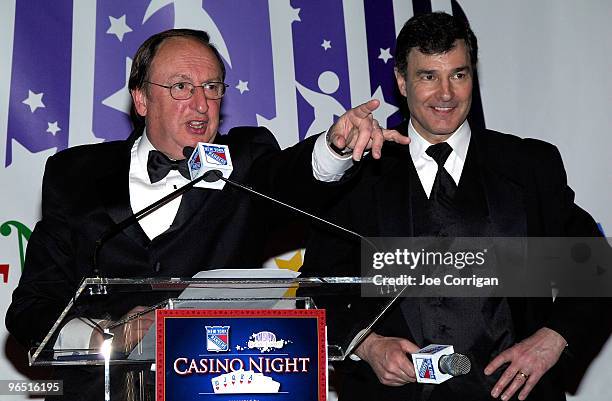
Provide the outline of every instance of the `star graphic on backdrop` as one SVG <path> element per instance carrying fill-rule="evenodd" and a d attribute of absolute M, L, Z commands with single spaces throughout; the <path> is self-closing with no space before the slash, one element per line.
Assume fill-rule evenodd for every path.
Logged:
<path fill-rule="evenodd" d="M 251 90 L 248 87 L 248 81 L 244 81 L 240 80 L 239 81 L 238 85 L 234 86 L 240 91 L 240 94 L 242 94 L 246 91 L 247 91 Z"/>
<path fill-rule="evenodd" d="M 291 8 L 292 13 L 293 15 L 291 19 L 292 23 L 293 21 L 297 21 L 301 22 L 301 19 L 299 15 L 301 9 L 299 8 Z"/>
<path fill-rule="evenodd" d="M 390 48 L 388 48 L 384 49 L 380 48 L 380 54 L 378 57 L 378 58 L 383 60 L 385 64 L 386 64 L 389 59 L 393 58 L 393 57 L 390 53 Z"/>
<path fill-rule="evenodd" d="M 127 25 L 126 20 L 126 15 L 123 15 L 119 18 L 115 18 L 109 15 L 110 26 L 106 32 L 108 34 L 115 34 L 121 43 L 124 35 L 129 32 L 132 32 L 132 29 Z"/>
<path fill-rule="evenodd" d="M 276 265 L 281 269 L 286 269 L 296 271 L 302 266 L 303 261 L 302 254 L 301 250 L 297 250 L 293 256 L 288 259 L 274 258 Z"/>
<path fill-rule="evenodd" d="M 294 254 L 288 259 L 282 259 L 278 257 L 274 258 L 274 262 L 279 269 L 284 269 L 291 270 L 297 272 L 303 264 L 303 257 L 302 250 L 296 250 Z M 283 297 L 295 297 L 297 288 L 288 288 Z M 282 255 L 283 257 L 287 255 Z"/>
<path fill-rule="evenodd" d="M 42 100 L 44 93 L 35 93 L 30 90 L 28 90 L 28 97 L 21 102 L 29 106 L 32 113 L 38 108 L 41 107 L 43 108 L 46 107 Z"/>
<path fill-rule="evenodd" d="M 128 87 L 128 84 L 132 62 L 132 58 L 126 57 L 125 62 L 125 77 L 124 86 L 103 100 L 102 99 L 102 104 L 129 115 L 130 111 L 131 102 L 131 98 Z"/>
<path fill-rule="evenodd" d="M 330 40 L 326 40 L 324 39 L 321 45 L 324 49 L 326 51 L 333 46 L 331 46 L 331 42 Z"/>
<path fill-rule="evenodd" d="M 384 98 L 381 86 L 380 85 L 372 96 L 372 98 L 379 99 L 380 103 L 379 107 L 372 113 L 375 119 L 379 121 L 381 125 L 386 126 L 387 120 L 390 116 L 398 110 L 398 108 L 392 104 L 387 103 Z"/>
<path fill-rule="evenodd" d="M 56 120 L 55 122 L 51 123 L 52 122 L 48 122 L 48 127 L 46 131 L 47 132 L 51 133 L 54 137 L 56 135 L 58 131 L 61 131 L 61 128 L 59 128 L 58 123 Z"/>

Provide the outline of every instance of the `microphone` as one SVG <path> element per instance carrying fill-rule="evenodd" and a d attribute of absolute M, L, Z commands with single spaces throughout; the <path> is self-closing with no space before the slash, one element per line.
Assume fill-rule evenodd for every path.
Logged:
<path fill-rule="evenodd" d="M 462 354 L 458 353 L 452 353 L 454 354 L 446 355 L 442 356 L 439 361 L 439 368 L 442 373 L 447 374 L 453 376 L 458 376 L 466 374 L 470 372 L 471 368 L 471 362 L 468 357 Z"/>
<path fill-rule="evenodd" d="M 431 384 L 440 384 L 454 377 L 469 373 L 471 369 L 471 360 L 466 356 L 459 353 L 455 353 L 453 345 L 447 345 L 431 344 L 412 354 L 412 359 L 416 374 L 417 382 Z"/>
<path fill-rule="evenodd" d="M 209 172 L 214 170 L 222 177 L 229 178 L 233 170 L 233 166 L 228 145 L 223 145 L 213 144 L 198 142 L 195 148 L 187 146 L 183 148 L 183 154 L 186 159 L 192 181 L 193 180 Z M 216 179 L 210 180 L 206 179 L 195 186 L 202 188 L 222 190 L 226 182 Z"/>

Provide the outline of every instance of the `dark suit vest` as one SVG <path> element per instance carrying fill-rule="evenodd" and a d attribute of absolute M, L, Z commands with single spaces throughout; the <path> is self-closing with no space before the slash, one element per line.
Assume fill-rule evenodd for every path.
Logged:
<path fill-rule="evenodd" d="M 424 385 L 421 399 L 475 399 L 474 394 L 481 394 L 483 399 L 490 399 L 489 393 L 500 374 L 487 377 L 482 373 L 486 363 L 503 350 L 513 345 L 515 336 L 510 308 L 505 298 L 406 298 L 401 305 L 401 309 L 410 330 L 418 344 L 424 346 L 430 344 L 448 344 L 454 346 L 455 351 L 467 355 L 473 364 L 469 374 L 454 378 L 441 385 Z M 413 164 L 409 175 L 411 191 L 411 219 L 413 236 L 450 237 L 476 237 L 492 235 L 486 196 L 483 188 L 481 175 L 477 166 L 474 147 L 470 148 L 454 201 L 451 208 L 442 208 L 433 205 L 426 195 Z"/>

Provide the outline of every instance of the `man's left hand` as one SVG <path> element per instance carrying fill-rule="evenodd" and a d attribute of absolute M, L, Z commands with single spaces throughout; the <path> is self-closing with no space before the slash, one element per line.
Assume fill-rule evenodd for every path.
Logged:
<path fill-rule="evenodd" d="M 485 375 L 489 375 L 506 363 L 510 363 L 493 388 L 491 395 L 496 399 L 501 393 L 501 399 L 505 401 L 514 395 L 517 390 L 521 389 L 518 398 L 524 400 L 540 379 L 558 360 L 566 345 L 565 339 L 557 332 L 548 328 L 541 328 L 531 336 L 502 352 L 488 364 L 484 371 Z"/>
<path fill-rule="evenodd" d="M 340 149 L 348 148 L 352 150 L 352 156 L 354 160 L 359 161 L 366 150 L 371 150 L 372 156 L 376 159 L 380 158 L 382 148 L 384 141 L 393 141 L 404 145 L 409 143 L 410 139 L 394 130 L 382 129 L 373 117 L 372 112 L 376 110 L 380 104 L 379 100 L 373 99 L 354 108 L 349 110 L 340 117 L 332 126 L 329 133 L 330 139 L 334 146 Z"/>

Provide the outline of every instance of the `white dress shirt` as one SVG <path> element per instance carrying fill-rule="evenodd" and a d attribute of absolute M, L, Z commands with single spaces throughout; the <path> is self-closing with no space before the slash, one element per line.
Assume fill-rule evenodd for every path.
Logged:
<path fill-rule="evenodd" d="M 166 177 L 155 183 L 151 183 L 147 171 L 147 164 L 149 152 L 155 149 L 149 140 L 146 133 L 136 140 L 131 150 L 131 157 L 129 175 L 129 190 L 130 204 L 133 212 L 135 213 L 143 209 L 149 205 L 166 196 L 176 189 L 189 183 L 189 180 L 184 177 L 176 170 L 171 170 Z M 182 196 L 180 196 L 149 215 L 145 217 L 138 222 L 149 239 L 153 239 L 168 229 L 172 223 L 178 211 Z"/>
<path fill-rule="evenodd" d="M 408 135 L 411 140 L 409 147 L 411 156 L 421 183 L 428 199 L 431 193 L 438 167 L 434 159 L 426 153 L 427 147 L 433 145 L 416 132 L 411 119 L 408 128 Z M 452 151 L 445 162 L 444 167 L 458 186 L 465 162 L 471 136 L 471 131 L 467 119 L 449 138 L 446 142 L 452 147 Z"/>

